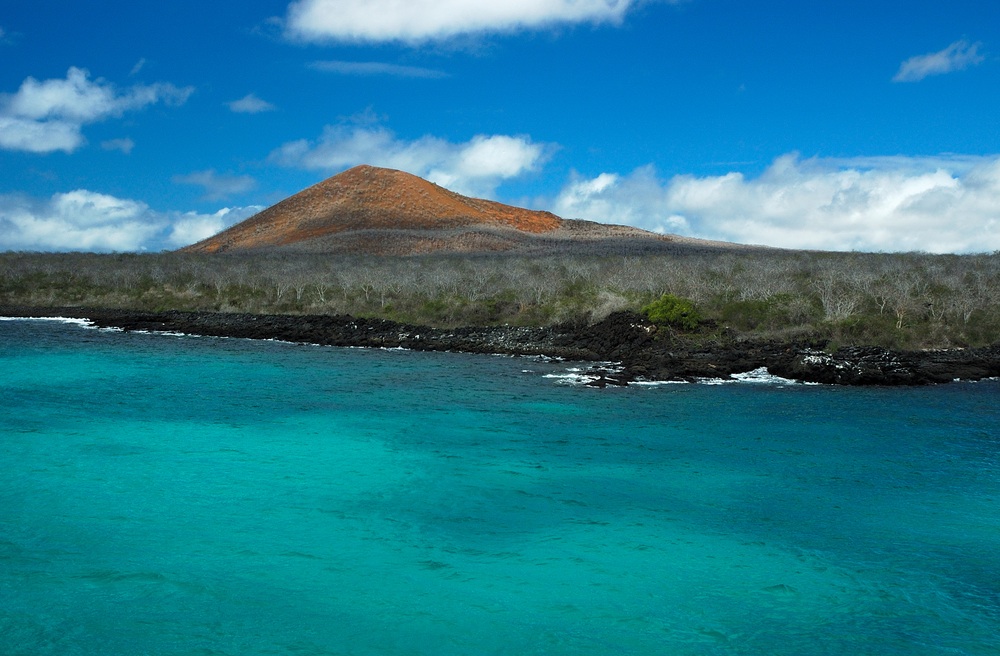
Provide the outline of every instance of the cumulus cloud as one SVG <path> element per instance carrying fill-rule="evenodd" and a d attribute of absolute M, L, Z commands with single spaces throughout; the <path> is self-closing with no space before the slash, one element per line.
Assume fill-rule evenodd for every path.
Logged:
<path fill-rule="evenodd" d="M 60 150 L 69 153 L 77 149 L 84 141 L 79 124 L 57 120 L 51 120 L 42 122 L 3 115 L 0 108 L 0 149 L 22 151 L 36 153 L 47 153 Z"/>
<path fill-rule="evenodd" d="M 619 23 L 630 9 L 638 4 L 638 0 L 507 0 L 500 2 L 493 0 L 324 0 L 297 0 L 289 6 L 285 25 L 288 36 L 301 41 L 388 42 L 394 41 L 412 43 L 451 38 L 459 35 L 488 32 L 508 32 L 520 29 L 540 28 L 558 24 L 589 23 Z"/>
<path fill-rule="evenodd" d="M 760 177 L 750 179 L 737 171 L 718 176 L 678 176 L 661 181 L 650 166 L 624 176 L 606 173 L 593 179 L 577 178 L 570 181 L 553 203 L 553 211 L 563 216 L 631 225 L 659 232 L 781 247 L 830 250 L 960 252 L 980 252 L 1000 249 L 1000 157 L 889 158 L 842 160 L 802 159 L 791 153 L 777 159 Z"/>
<path fill-rule="evenodd" d="M 249 206 L 233 208 L 223 208 L 212 214 L 200 214 L 195 212 L 175 213 L 170 215 L 170 227 L 164 238 L 165 245 L 170 248 L 178 248 L 192 244 L 212 236 L 226 228 L 239 222 L 263 210 L 263 206 Z"/>
<path fill-rule="evenodd" d="M 175 183 L 201 186 L 205 191 L 204 197 L 209 200 L 218 200 L 230 196 L 247 192 L 256 186 L 256 182 L 252 177 L 245 175 L 219 174 L 214 170 L 205 170 L 183 175 L 179 175 L 172 177 Z"/>
<path fill-rule="evenodd" d="M 567 218 L 580 218 L 600 222 L 633 226 L 661 233 L 691 234 L 691 229 L 686 218 L 676 213 L 669 201 L 665 183 L 658 179 L 653 166 L 644 166 L 625 176 L 613 173 L 603 173 L 591 179 L 575 175 L 563 189 L 553 204 L 552 212 Z"/>
<path fill-rule="evenodd" d="M 286 166 L 332 172 L 360 164 L 367 164 L 403 170 L 425 178 L 459 193 L 476 196 L 492 196 L 501 182 L 535 170 L 546 160 L 551 150 L 550 146 L 534 143 L 526 136 L 478 135 L 466 142 L 455 143 L 429 135 L 410 142 L 399 139 L 389 130 L 377 125 L 326 126 L 318 141 L 302 140 L 286 143 L 270 154 L 270 161 Z"/>
<path fill-rule="evenodd" d="M 212 214 L 200 214 L 192 212 L 157 212 L 140 201 L 120 198 L 83 189 L 58 193 L 47 199 L 36 199 L 20 195 L 0 195 L 0 250 L 81 251 L 150 251 L 180 247 L 207 237 L 259 211 L 260 207 L 224 208 Z"/>
<path fill-rule="evenodd" d="M 334 60 L 312 62 L 309 67 L 315 70 L 345 75 L 368 76 L 386 76 L 414 78 L 437 79 L 447 77 L 446 73 L 432 69 L 378 62 L 355 62 Z"/>
<path fill-rule="evenodd" d="M 985 58 L 977 52 L 982 43 L 970 43 L 965 40 L 960 40 L 951 44 L 946 48 L 937 52 L 912 57 L 903 62 L 892 80 L 896 82 L 913 82 L 922 80 L 928 76 L 944 74 L 964 69 L 982 63 Z"/>
<path fill-rule="evenodd" d="M 82 129 L 84 125 L 113 117 L 121 117 L 125 112 L 138 110 L 150 105 L 161 102 L 171 105 L 182 105 L 194 91 L 192 87 L 182 88 L 166 83 L 134 86 L 122 91 L 102 79 L 90 80 L 88 71 L 71 66 L 65 79 L 38 80 L 28 76 L 15 94 L 0 94 L 0 148 L 39 153 L 45 153 L 60 150 L 70 154 L 84 143 Z"/>
<path fill-rule="evenodd" d="M 227 103 L 231 111 L 238 113 L 245 113 L 254 114 L 272 111 L 276 109 L 275 105 L 259 98 L 255 94 L 251 93 L 238 100 Z"/>

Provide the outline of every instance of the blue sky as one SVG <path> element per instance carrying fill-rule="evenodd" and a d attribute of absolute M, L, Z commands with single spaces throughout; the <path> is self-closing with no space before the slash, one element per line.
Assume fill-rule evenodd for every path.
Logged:
<path fill-rule="evenodd" d="M 0 11 L 0 250 L 158 251 L 192 243 L 349 166 L 365 163 L 403 169 L 463 193 L 582 218 L 690 236 L 788 247 L 878 251 L 983 252 L 1000 248 L 1000 3 L 990 1 L 850 0 L 835 3 L 729 0 L 245 0 L 240 2 L 4 0 Z"/>

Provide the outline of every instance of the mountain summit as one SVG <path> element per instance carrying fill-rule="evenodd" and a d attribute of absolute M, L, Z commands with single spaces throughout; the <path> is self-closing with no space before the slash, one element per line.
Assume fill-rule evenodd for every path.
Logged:
<path fill-rule="evenodd" d="M 439 252 L 471 252 L 526 251 L 543 253 L 615 250 L 659 250 L 666 246 L 699 241 L 660 235 L 629 227 L 563 219 L 549 212 L 530 210 L 461 195 L 403 171 L 361 165 L 316 184 L 211 237 L 181 249 L 185 252 L 215 253 L 290 250 L 302 252 L 405 255 Z"/>
<path fill-rule="evenodd" d="M 329 237 L 342 233 L 381 231 L 451 231 L 474 228 L 478 229 L 511 230 L 532 234 L 546 233 L 560 227 L 562 219 L 548 212 L 526 210 L 491 201 L 465 197 L 403 171 L 361 165 L 338 174 L 300 192 L 216 235 L 184 249 L 185 251 L 208 252 L 306 246 L 318 240 L 329 244 Z"/>

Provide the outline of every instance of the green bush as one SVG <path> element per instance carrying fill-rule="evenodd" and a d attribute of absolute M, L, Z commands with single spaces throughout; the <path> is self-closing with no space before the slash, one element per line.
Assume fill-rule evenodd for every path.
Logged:
<path fill-rule="evenodd" d="M 702 319 L 691 301 L 671 294 L 665 294 L 657 300 L 643 307 L 642 312 L 655 324 L 662 326 L 668 326 L 688 330 L 695 330 Z"/>

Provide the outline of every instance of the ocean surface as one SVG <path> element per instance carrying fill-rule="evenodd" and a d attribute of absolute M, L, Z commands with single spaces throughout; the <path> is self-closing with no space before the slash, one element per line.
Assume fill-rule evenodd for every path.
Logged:
<path fill-rule="evenodd" d="M 572 363 L 517 358 L 318 347 L 256 341 L 102 331 L 54 321 L 0 321 L 0 655 L 150 654 L 443 655 L 516 654 L 929 654 L 1000 654 L 1000 381 L 912 389 L 853 389 L 764 382 L 587 388 L 573 383 Z"/>

